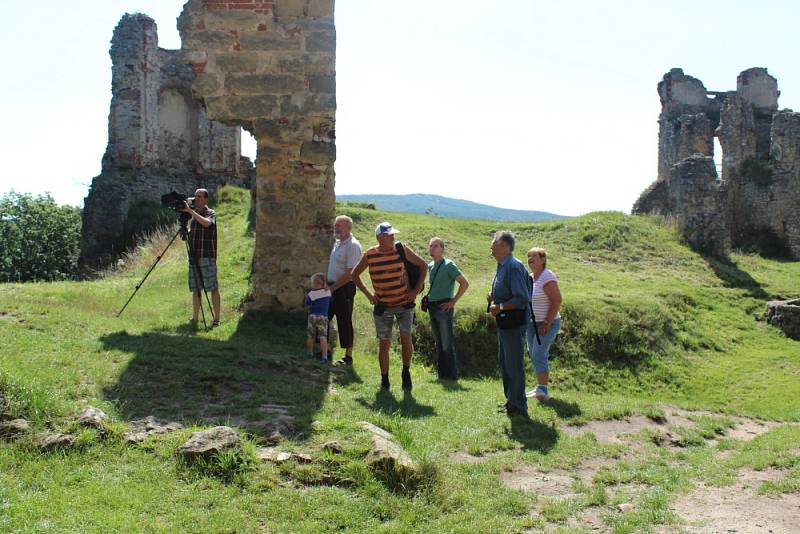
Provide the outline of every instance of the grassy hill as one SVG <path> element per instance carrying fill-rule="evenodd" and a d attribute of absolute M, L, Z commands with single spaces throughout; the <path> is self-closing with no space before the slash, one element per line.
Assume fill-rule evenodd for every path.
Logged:
<path fill-rule="evenodd" d="M 535 222 L 565 219 L 569 217 L 541 211 L 507 209 L 438 195 L 420 194 L 396 195 L 366 195 L 340 195 L 339 200 L 346 202 L 357 202 L 370 203 L 382 210 L 434 215 L 449 218 L 482 219 L 501 221 L 516 221 Z"/>
<path fill-rule="evenodd" d="M 457 339 L 467 375 L 455 385 L 436 381 L 423 354 L 415 354 L 413 394 L 399 393 L 399 356 L 392 355 L 392 392 L 380 393 L 371 314 L 364 298 L 357 297 L 355 366 L 350 370 L 333 369 L 303 360 L 304 319 L 290 316 L 242 316 L 238 309 L 248 296 L 253 237 L 247 223 L 249 192 L 227 187 L 217 197 L 220 243 L 219 273 L 224 307 L 222 326 L 206 333 L 187 326 L 190 304 L 183 248 L 173 245 L 122 316 L 114 316 L 171 235 L 158 236 L 135 252 L 123 267 L 96 281 L 0 285 L 0 387 L 15 415 L 26 417 L 38 432 L 50 428 L 77 432 L 77 446 L 63 453 L 40 454 L 30 438 L 0 444 L 0 531 L 307 532 L 505 532 L 571 527 L 573 519 L 592 511 L 608 531 L 637 532 L 681 523 L 669 505 L 696 486 L 727 484 L 741 466 L 784 468 L 785 478 L 763 490 L 775 494 L 800 492 L 800 456 L 791 452 L 800 438 L 800 427 L 781 425 L 751 441 L 713 437 L 733 425 L 731 416 L 752 416 L 777 421 L 800 421 L 800 345 L 758 320 L 767 299 L 797 294 L 800 263 L 736 254 L 729 263 L 701 257 L 680 243 L 675 232 L 657 219 L 598 212 L 568 220 L 534 224 L 460 220 L 343 206 L 355 221 L 355 235 L 370 245 L 375 223 L 388 218 L 401 232 L 400 237 L 423 254 L 430 236 L 439 235 L 472 284 L 458 313 Z M 518 257 L 533 244 L 548 248 L 548 264 L 559 276 L 564 297 L 564 327 L 552 366 L 554 403 L 531 405 L 531 421 L 510 420 L 494 412 L 503 388 L 491 371 L 496 355 L 492 334 L 486 327 L 483 298 L 496 267 L 488 248 L 493 231 L 508 227 L 518 235 Z M 656 419 L 674 408 L 711 410 L 718 414 L 698 419 L 701 431 L 671 427 L 682 447 L 660 448 L 646 432 L 626 443 L 608 444 L 589 434 L 575 435 L 568 425 L 642 414 Z M 394 490 L 375 479 L 362 461 L 370 442 L 357 424 L 364 419 L 393 432 L 414 460 L 428 467 L 429 483 L 414 493 Z M 227 423 L 247 432 L 245 456 L 227 464 L 200 468 L 184 465 L 174 454 L 192 430 Z M 559 500 L 507 487 L 500 476 L 519 467 L 567 470 L 591 461 L 609 462 L 588 482 L 575 481 L 570 498 Z M 313 454 L 313 462 L 274 464 L 255 461 L 255 449 L 268 438 L 271 405 L 286 406 L 295 430 L 280 447 Z M 119 437 L 129 421 L 149 415 L 183 423 L 187 429 L 130 446 Z M 102 441 L 93 430 L 77 431 L 68 419 L 89 403 L 112 415 L 111 434 Z M 633 512 L 617 512 L 627 483 L 640 487 Z M 342 443 L 342 455 L 318 450 L 329 439 Z M 456 461 L 457 455 L 485 455 L 473 462 Z"/>

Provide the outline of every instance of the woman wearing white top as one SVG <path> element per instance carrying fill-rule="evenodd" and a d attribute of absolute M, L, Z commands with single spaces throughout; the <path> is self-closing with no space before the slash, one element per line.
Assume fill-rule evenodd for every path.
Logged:
<path fill-rule="evenodd" d="M 549 376 L 549 349 L 560 329 L 560 317 L 559 310 L 562 300 L 556 275 L 546 267 L 546 251 L 542 248 L 533 248 L 528 251 L 528 264 L 532 272 L 533 285 L 531 295 L 533 310 L 536 320 L 535 324 L 530 323 L 527 332 L 527 338 L 530 355 L 537 377 L 538 385 L 526 395 L 541 401 L 550 399 L 548 388 Z M 539 341 L 537 341 L 533 328 L 537 328 L 539 336 Z"/>

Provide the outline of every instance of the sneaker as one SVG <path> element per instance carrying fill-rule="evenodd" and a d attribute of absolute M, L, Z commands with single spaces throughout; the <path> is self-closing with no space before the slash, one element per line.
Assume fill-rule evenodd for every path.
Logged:
<path fill-rule="evenodd" d="M 327 357 L 320 357 L 319 360 L 320 363 L 327 364 L 329 363 L 329 361 Z"/>
<path fill-rule="evenodd" d="M 353 361 L 352 357 L 346 356 L 336 361 L 334 365 L 341 366 L 352 366 L 353 362 Z"/>
<path fill-rule="evenodd" d="M 309 359 L 314 359 L 315 357 L 314 353 L 312 352 L 306 352 L 306 357 Z"/>
<path fill-rule="evenodd" d="M 381 389 L 389 389 L 390 387 L 390 382 L 388 376 L 382 376 L 381 383 Z"/>
<path fill-rule="evenodd" d="M 411 376 L 409 370 L 404 368 L 401 374 L 402 384 L 402 389 L 409 391 L 411 390 L 413 386 Z"/>

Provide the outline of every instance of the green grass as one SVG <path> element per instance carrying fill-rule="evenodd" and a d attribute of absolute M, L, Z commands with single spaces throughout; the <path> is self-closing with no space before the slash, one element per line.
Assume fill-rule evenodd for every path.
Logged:
<path fill-rule="evenodd" d="M 415 355 L 413 395 L 400 394 L 398 357 L 392 355 L 392 392 L 380 392 L 373 329 L 366 299 L 357 297 L 355 367 L 346 372 L 303 361 L 304 317 L 240 314 L 248 295 L 253 244 L 248 191 L 224 189 L 217 200 L 220 238 L 219 270 L 224 309 L 222 326 L 209 332 L 188 328 L 190 302 L 182 244 L 173 245 L 120 318 L 114 316 L 171 236 L 158 236 L 138 249 L 122 268 L 96 281 L 0 285 L 0 385 L 15 414 L 27 417 L 37 430 L 69 428 L 68 418 L 90 403 L 110 414 L 112 433 L 103 441 L 91 432 L 81 432 L 76 449 L 44 455 L 34 452 L 30 441 L 0 442 L 0 531 L 181 531 L 294 532 L 512 532 L 554 526 L 569 530 L 569 519 L 594 509 L 615 532 L 638 532 L 677 522 L 667 505 L 700 481 L 725 485 L 739 467 L 781 466 L 788 478 L 761 488 L 765 494 L 800 491 L 796 427 L 780 427 L 745 444 L 728 439 L 706 446 L 732 423 L 726 416 L 697 419 L 698 427 L 679 432 L 686 448 L 671 450 L 656 447 L 646 434 L 634 445 L 601 445 L 591 436 L 573 437 L 560 430 L 566 423 L 623 417 L 637 413 L 656 419 L 665 415 L 663 404 L 785 421 L 800 421 L 800 345 L 757 319 L 768 299 L 795 295 L 800 263 L 737 254 L 727 263 L 701 257 L 680 243 L 674 231 L 657 219 L 599 212 L 566 221 L 536 224 L 500 224 L 342 207 L 356 220 L 355 234 L 368 246 L 376 223 L 388 218 L 416 251 L 425 254 L 429 237 L 439 235 L 472 284 L 457 315 L 465 370 L 476 372 L 456 383 L 437 382 L 423 355 Z M 496 356 L 491 332 L 484 319 L 485 297 L 495 266 L 488 249 L 493 231 L 510 227 L 518 236 L 517 256 L 533 245 L 548 248 L 548 266 L 558 274 L 565 301 L 563 326 L 552 367 L 554 402 L 532 406 L 530 422 L 511 420 L 494 413 L 503 391 L 493 371 Z M 370 442 L 357 423 L 364 419 L 393 432 L 414 460 L 427 467 L 426 482 L 412 491 L 397 491 L 374 477 L 362 461 Z M 590 483 L 577 483 L 573 500 L 555 501 L 505 487 L 497 475 L 522 464 L 568 470 L 593 457 L 610 459 Z M 244 452 L 206 465 L 184 465 L 174 454 L 192 431 L 215 424 L 237 425 L 247 437 Z M 287 462 L 279 466 L 254 461 L 254 450 L 267 439 L 265 404 L 283 404 L 295 419 L 296 433 L 280 446 L 313 455 L 312 463 Z M 118 436 L 127 421 L 149 415 L 182 422 L 187 429 L 128 447 Z M 634 511 L 622 515 L 614 509 L 628 483 L 645 486 Z M 457 464 L 447 457 L 455 451 L 489 455 L 481 463 Z M 318 451 L 320 444 L 335 439 L 343 445 L 342 455 Z"/>

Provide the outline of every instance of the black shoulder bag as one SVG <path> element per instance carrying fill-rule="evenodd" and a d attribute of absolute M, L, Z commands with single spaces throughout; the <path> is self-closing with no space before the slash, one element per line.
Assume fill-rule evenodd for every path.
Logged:
<path fill-rule="evenodd" d="M 438 272 L 444 264 L 444 260 L 442 260 L 442 263 L 438 266 L 436 270 L 433 274 L 430 286 L 427 293 L 423 297 L 420 304 L 420 308 L 423 312 L 427 312 L 429 308 L 429 300 L 428 296 L 435 282 L 436 277 L 438 274 Z"/>

